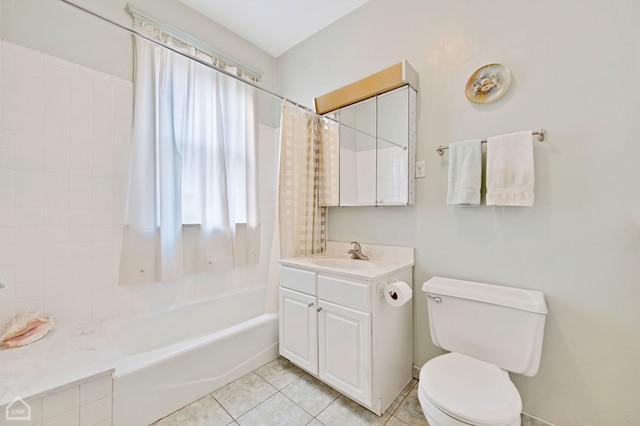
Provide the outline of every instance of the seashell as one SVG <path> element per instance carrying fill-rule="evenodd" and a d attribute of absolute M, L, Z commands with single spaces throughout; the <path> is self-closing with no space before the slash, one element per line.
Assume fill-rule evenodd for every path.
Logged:
<path fill-rule="evenodd" d="M 0 338 L 0 342 L 11 348 L 22 346 L 32 343 L 42 338 L 52 330 L 55 323 L 51 317 L 44 319 L 37 314 L 26 312 L 22 314 L 15 315 L 9 323 L 5 327 L 5 332 Z"/>

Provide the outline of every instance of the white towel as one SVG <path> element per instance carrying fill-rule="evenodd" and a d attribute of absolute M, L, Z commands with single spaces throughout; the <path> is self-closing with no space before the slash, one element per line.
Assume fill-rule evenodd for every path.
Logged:
<path fill-rule="evenodd" d="M 481 194 L 480 196 L 482 173 L 482 151 L 480 139 L 450 143 L 449 147 L 449 162 L 447 203 L 450 205 L 467 205 L 476 206 L 480 204 Z"/>
<path fill-rule="evenodd" d="M 532 130 L 520 132 L 488 138 L 487 149 L 486 184 L 487 189 L 486 200 L 487 205 L 510 206 L 532 206 L 534 202 L 534 166 L 533 153 Z"/>

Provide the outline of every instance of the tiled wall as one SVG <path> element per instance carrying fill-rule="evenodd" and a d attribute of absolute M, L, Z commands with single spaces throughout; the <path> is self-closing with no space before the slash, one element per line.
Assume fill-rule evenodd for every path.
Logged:
<path fill-rule="evenodd" d="M 0 426 L 11 426 L 15 425 L 26 426 L 112 426 L 112 378 L 110 372 L 108 375 L 53 393 L 42 398 L 31 399 L 26 401 L 30 409 L 30 420 L 26 420 L 20 415 L 14 416 L 14 419 L 7 420 L 6 413 L 6 407 L 0 407 Z"/>
<path fill-rule="evenodd" d="M 163 285 L 118 286 L 117 281 L 132 119 L 133 86 L 130 82 L 7 42 L 1 41 L 0 80 L 0 274 L 8 286 L 0 291 L 0 324 L 5 323 L 13 314 L 29 309 L 53 316 L 59 322 L 118 317 L 241 287 L 265 283 L 266 268 L 272 228 L 275 180 L 275 130 L 261 126 L 260 159 L 260 177 L 263 219 L 262 260 L 260 265 L 213 276 L 198 276 L 180 285 Z"/>
<path fill-rule="evenodd" d="M 132 115 L 132 83 L 2 41 L 1 93 L 0 186 L 0 271 L 8 287 L 0 291 L 0 320 L 6 319 L 10 314 L 28 309 L 54 315 L 60 321 L 85 319 L 109 316 L 113 297 L 115 243 L 122 223 L 123 189 L 126 177 Z"/>

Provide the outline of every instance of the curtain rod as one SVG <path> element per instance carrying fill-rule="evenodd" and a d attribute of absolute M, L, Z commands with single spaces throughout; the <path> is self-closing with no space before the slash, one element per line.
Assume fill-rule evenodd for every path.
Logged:
<path fill-rule="evenodd" d="M 125 26 L 74 3 L 69 0 L 60 0 L 64 3 L 122 29 L 131 34 L 142 38 L 152 43 L 157 46 L 167 49 L 181 56 L 194 61 L 206 67 L 252 87 L 283 102 L 287 102 L 296 106 L 310 113 L 317 117 L 328 120 L 368 136 L 373 136 L 361 130 L 341 122 L 331 117 L 318 114 L 305 105 L 300 104 L 285 97 L 270 91 L 254 83 L 223 69 L 218 68 L 211 64 L 199 58 L 185 53 L 171 46 L 160 42 L 134 29 Z M 406 151 L 406 146 L 394 142 L 380 137 L 377 138 L 380 139 Z"/>
<path fill-rule="evenodd" d="M 177 49 L 162 43 L 134 29 L 125 26 L 72 2 L 69 0 L 60 0 L 68 5 L 89 14 L 124 30 L 133 35 L 138 36 L 160 47 L 164 48 L 182 56 L 197 62 L 211 69 L 236 80 L 240 82 L 248 85 L 266 94 L 299 107 L 316 115 L 310 108 L 268 90 L 238 76 L 226 70 L 220 69 L 197 57 L 184 53 Z"/>

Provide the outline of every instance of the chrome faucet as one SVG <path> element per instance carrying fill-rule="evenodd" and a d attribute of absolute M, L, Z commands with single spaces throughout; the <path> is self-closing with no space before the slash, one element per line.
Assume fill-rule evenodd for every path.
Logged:
<path fill-rule="evenodd" d="M 355 241 L 354 241 L 350 243 L 354 245 L 353 249 L 349 249 L 346 253 L 351 254 L 351 258 L 354 259 L 365 260 L 369 260 L 369 257 L 363 254 L 361 250 L 361 247 L 359 243 Z"/>

